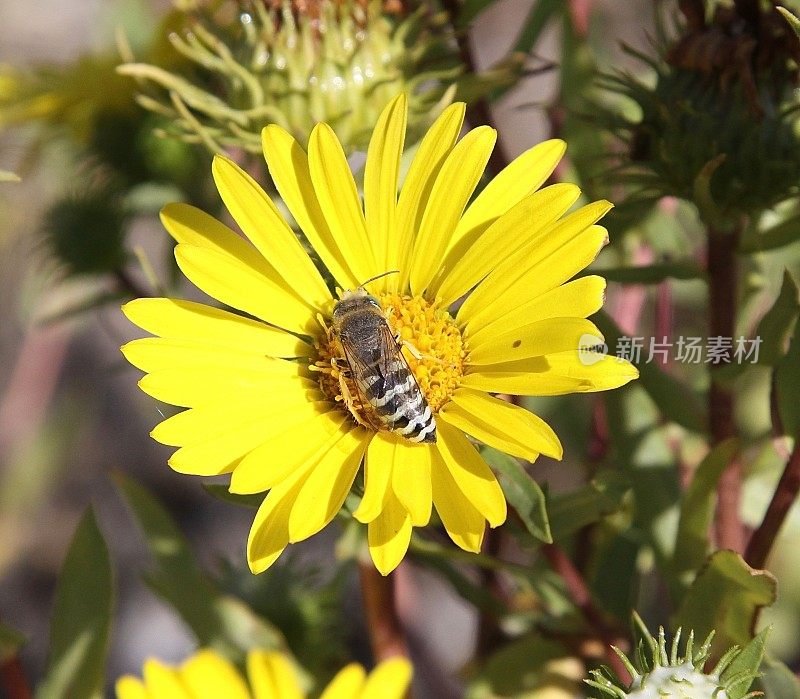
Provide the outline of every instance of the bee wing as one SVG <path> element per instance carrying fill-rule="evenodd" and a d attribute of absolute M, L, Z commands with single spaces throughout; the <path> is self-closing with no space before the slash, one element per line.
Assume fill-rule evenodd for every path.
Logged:
<path fill-rule="evenodd" d="M 405 383 L 408 377 L 413 375 L 388 324 L 384 323 L 380 325 L 377 348 L 375 350 L 375 361 L 371 364 L 365 363 L 345 342 L 342 345 L 363 405 L 365 403 L 382 414 L 382 420 L 390 430 L 394 427 L 394 423 L 386 418 L 384 406 L 399 393 L 398 387 Z"/>

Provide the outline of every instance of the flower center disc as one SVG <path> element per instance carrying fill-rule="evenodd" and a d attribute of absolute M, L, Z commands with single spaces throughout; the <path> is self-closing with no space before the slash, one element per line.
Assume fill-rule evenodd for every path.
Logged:
<path fill-rule="evenodd" d="M 384 293 L 378 296 L 388 323 L 394 334 L 404 343 L 402 352 L 432 412 L 436 413 L 449 399 L 461 381 L 466 350 L 461 333 L 447 310 L 420 297 L 414 297 L 392 293 Z M 343 352 L 336 337 L 318 337 L 316 366 L 322 391 L 330 400 L 343 401 L 340 380 L 341 372 L 348 367 Z M 345 406 L 361 424 L 367 422 L 360 413 L 359 400 Z M 353 378 L 345 376 L 343 380 L 350 395 L 355 398 L 359 394 Z"/>

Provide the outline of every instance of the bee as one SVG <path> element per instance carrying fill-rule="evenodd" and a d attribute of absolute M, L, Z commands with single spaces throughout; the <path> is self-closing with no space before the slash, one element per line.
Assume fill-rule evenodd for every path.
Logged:
<path fill-rule="evenodd" d="M 437 438 L 435 418 L 402 352 L 402 344 L 393 333 L 379 300 L 365 290 L 364 285 L 380 277 L 374 277 L 353 290 L 345 291 L 333 309 L 332 320 L 332 333 L 342 347 L 347 366 L 345 370 L 355 385 L 358 396 L 350 397 L 344 375 L 340 375 L 340 386 L 343 399 L 358 422 L 376 430 L 390 430 L 415 443 L 435 443 Z M 362 410 L 355 410 L 355 401 L 359 402 Z"/>

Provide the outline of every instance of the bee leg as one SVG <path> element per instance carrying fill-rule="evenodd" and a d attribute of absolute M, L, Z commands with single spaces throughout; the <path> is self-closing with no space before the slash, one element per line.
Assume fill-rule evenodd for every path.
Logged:
<path fill-rule="evenodd" d="M 331 357 L 331 363 L 332 367 L 336 369 L 339 373 L 340 377 L 347 378 L 352 378 L 352 373 L 347 361 L 341 358 Z"/>
<path fill-rule="evenodd" d="M 346 383 L 344 374 L 343 372 L 339 374 L 339 383 L 341 398 L 350 413 L 359 425 L 368 428 L 373 428 L 370 424 L 363 419 L 356 408 L 356 403 Z"/>

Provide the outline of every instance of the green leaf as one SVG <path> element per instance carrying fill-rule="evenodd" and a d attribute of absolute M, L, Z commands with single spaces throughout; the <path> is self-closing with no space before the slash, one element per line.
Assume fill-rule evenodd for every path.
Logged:
<path fill-rule="evenodd" d="M 528 532 L 542 542 L 549 543 L 553 541 L 549 524 L 544 493 L 518 460 L 493 448 L 483 447 L 482 455 L 490 466 L 499 473 L 499 481 L 508 502 L 516 511 Z"/>
<path fill-rule="evenodd" d="M 763 661 L 760 669 L 762 674 L 756 681 L 756 688 L 764 692 L 766 698 L 787 699 L 800 699 L 800 680 L 784 663 L 766 656 Z"/>
<path fill-rule="evenodd" d="M 26 639 L 20 632 L 0 622 L 0 663 L 4 663 L 16 654 L 21 647 L 25 644 Z"/>
<path fill-rule="evenodd" d="M 531 52 L 537 43 L 542 33 L 553 18 L 557 15 L 563 4 L 563 0 L 537 0 L 531 8 L 514 45 L 514 50 L 527 54 Z"/>
<path fill-rule="evenodd" d="M 465 0 L 457 17 L 457 26 L 460 28 L 465 28 L 469 26 L 474 19 L 493 4 L 493 0 Z"/>
<path fill-rule="evenodd" d="M 570 657 L 570 653 L 558 642 L 548 639 L 537 632 L 522 637 L 506 645 L 492 655 L 469 686 L 465 699 L 494 699 L 500 697 L 532 697 L 561 696 L 579 696 L 582 671 L 575 672 L 571 670 L 571 663 L 558 664 L 558 659 Z"/>
<path fill-rule="evenodd" d="M 201 485 L 205 491 L 217 499 L 235 505 L 252 509 L 257 509 L 262 503 L 265 497 L 264 493 L 245 495 L 231 493 L 226 485 L 215 483 L 205 483 Z"/>
<path fill-rule="evenodd" d="M 584 527 L 620 510 L 625 493 L 630 489 L 630 483 L 624 475 L 615 471 L 605 470 L 599 472 L 587 483 L 567 493 L 552 494 L 549 498 L 548 509 L 551 532 L 555 541 L 559 542 Z"/>
<path fill-rule="evenodd" d="M 59 699 L 66 697 L 99 699 L 102 695 L 114 597 L 112 569 L 108 550 L 93 513 L 90 507 L 80 521 L 63 565 L 56 592 L 51 624 L 49 654 L 45 678 L 37 692 L 38 699 Z"/>
<path fill-rule="evenodd" d="M 680 261 L 678 262 L 663 263 L 637 267 L 621 267 L 601 269 L 592 269 L 586 272 L 604 277 L 607 281 L 628 284 L 657 284 L 669 279 L 688 280 L 705 279 L 705 271 L 696 263 L 689 261 Z"/>
<path fill-rule="evenodd" d="M 235 599 L 222 594 L 198 566 L 185 539 L 166 510 L 145 488 L 123 474 L 116 474 L 115 479 L 119 489 L 135 516 L 145 538 L 149 550 L 155 561 L 155 569 L 146 576 L 146 581 L 155 592 L 174 608 L 196 636 L 200 645 L 213 647 L 235 660 L 241 659 L 248 648 L 257 647 L 269 649 L 282 648 L 286 645 L 279 632 L 258 616 L 248 607 Z"/>
<path fill-rule="evenodd" d="M 768 366 L 775 366 L 784 355 L 786 344 L 794 323 L 800 311 L 800 303 L 798 299 L 798 288 L 788 271 L 784 271 L 783 281 L 780 292 L 775 302 L 762 318 L 756 330 L 755 337 L 762 339 L 759 349 L 758 364 Z"/>
<path fill-rule="evenodd" d="M 754 679 L 758 674 L 764 656 L 767 637 L 771 630 L 771 626 L 764 629 L 757 635 L 744 647 L 727 668 L 721 673 L 720 678 L 723 683 L 734 682 L 728 691 L 728 699 L 743 699 L 748 693 Z M 743 681 L 735 681 L 738 676 Z M 785 696 L 776 694 L 767 696 Z"/>
<path fill-rule="evenodd" d="M 754 570 L 737 553 L 727 550 L 720 550 L 711 555 L 682 600 L 674 625 L 693 630 L 697 638 L 704 638 L 712 629 L 716 630 L 715 648 L 726 650 L 733 645 L 745 646 L 753 636 L 755 623 L 761 608 L 772 604 L 776 597 L 776 580 L 768 571 Z"/>
<path fill-rule="evenodd" d="M 679 576 L 689 571 L 696 571 L 705 561 L 708 551 L 708 533 L 713 517 L 717 483 L 726 466 L 730 464 L 739 449 L 738 439 L 731 438 L 720 443 L 712 448 L 698 467 L 682 501 L 673 562 L 674 572 Z"/>
<path fill-rule="evenodd" d="M 800 438 L 800 401 L 796 400 L 800 392 L 800 323 L 796 323 L 793 335 L 787 353 L 776 365 L 775 382 L 777 394 L 777 406 L 784 433 L 796 439 Z"/>
<path fill-rule="evenodd" d="M 800 215 L 790 217 L 790 218 L 764 231 L 756 231 L 744 237 L 739 247 L 740 252 L 747 253 L 763 252 L 780 248 L 800 240 Z"/>
<path fill-rule="evenodd" d="M 781 6 L 778 6 L 777 9 L 784 17 L 790 25 L 794 31 L 796 35 L 800 38 L 800 20 L 792 13 L 787 9 Z"/>

